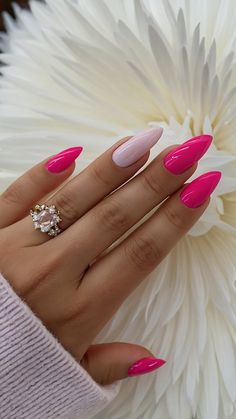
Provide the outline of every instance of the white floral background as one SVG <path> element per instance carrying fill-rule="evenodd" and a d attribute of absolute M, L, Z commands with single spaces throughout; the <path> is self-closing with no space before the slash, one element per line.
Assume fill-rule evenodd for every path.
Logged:
<path fill-rule="evenodd" d="M 143 344 L 156 355 L 168 360 L 167 364 L 155 373 L 123 381 L 119 395 L 112 404 L 95 418 L 102 419 L 236 419 L 236 9 L 234 0 L 71 0 L 46 0 L 46 4 L 31 0 L 31 13 L 16 6 L 17 23 L 5 14 L 7 33 L 0 36 L 1 55 L 0 104 L 0 189 L 4 190 L 13 180 L 38 161 L 67 147 L 78 145 L 85 147 L 74 174 L 78 173 L 119 138 L 156 124 L 164 126 L 163 137 L 152 150 L 150 160 L 169 144 L 180 143 L 195 135 L 211 132 L 214 136 L 214 143 L 201 161 L 193 177 L 209 170 L 221 170 L 224 176 L 212 196 L 211 203 L 199 222 L 147 279 L 131 295 L 97 338 L 98 342 L 118 340 Z"/>

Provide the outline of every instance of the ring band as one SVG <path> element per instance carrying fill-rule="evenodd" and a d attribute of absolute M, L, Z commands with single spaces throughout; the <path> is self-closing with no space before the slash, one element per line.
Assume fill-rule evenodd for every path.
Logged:
<path fill-rule="evenodd" d="M 33 220 L 33 224 L 35 229 L 39 229 L 43 232 L 48 234 L 50 236 L 54 237 L 63 231 L 58 227 L 58 223 L 63 220 L 59 217 L 60 211 L 53 205 L 48 206 L 47 204 L 36 204 L 34 208 L 35 209 L 30 209 L 30 214 Z"/>

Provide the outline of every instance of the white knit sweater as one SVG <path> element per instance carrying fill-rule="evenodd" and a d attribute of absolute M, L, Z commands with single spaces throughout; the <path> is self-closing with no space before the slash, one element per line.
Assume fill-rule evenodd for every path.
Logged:
<path fill-rule="evenodd" d="M 22 299 L 18 296 L 5 278 L 0 273 L 0 419 L 81 419 L 89 419 L 111 402 L 119 392 L 121 381 L 117 381 L 112 385 L 102 386 L 95 382 L 87 372 L 63 347 L 36 316 Z"/>

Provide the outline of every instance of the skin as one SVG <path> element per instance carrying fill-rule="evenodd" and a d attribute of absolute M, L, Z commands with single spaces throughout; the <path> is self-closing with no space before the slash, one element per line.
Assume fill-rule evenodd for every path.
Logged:
<path fill-rule="evenodd" d="M 158 265 L 201 216 L 209 204 L 209 198 L 200 208 L 190 209 L 181 202 L 179 195 L 184 184 L 196 169 L 197 164 L 192 167 L 181 175 L 173 175 L 164 168 L 163 161 L 165 156 L 179 144 L 167 148 L 147 165 L 139 174 L 134 175 L 148 160 L 150 151 L 131 166 L 124 168 L 117 167 L 112 160 L 112 152 L 130 137 L 126 137 L 113 145 L 76 176 L 68 180 L 75 168 L 75 162 L 64 172 L 56 174 L 48 172 L 44 165 L 51 156 L 30 169 L 9 186 L 0 196 L 0 270 L 16 292 L 43 322 L 47 328 L 98 383 L 105 385 L 127 377 L 128 367 L 141 358 L 155 356 L 143 346 L 119 342 L 93 345 L 93 340 L 117 311 L 124 301 L 136 288 Z M 29 210 L 37 203 L 54 204 L 60 210 L 62 221 L 59 225 L 64 231 L 53 239 L 46 234 L 34 230 Z M 106 249 L 159 204 L 152 215 L 110 250 Z"/>

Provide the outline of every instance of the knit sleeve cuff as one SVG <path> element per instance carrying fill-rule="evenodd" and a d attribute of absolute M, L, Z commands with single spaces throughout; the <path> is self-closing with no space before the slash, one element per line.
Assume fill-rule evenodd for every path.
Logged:
<path fill-rule="evenodd" d="M 97 384 L 83 367 L 67 352 L 57 339 L 50 333 L 41 321 L 32 311 L 26 303 L 17 295 L 4 276 L 0 273 L 0 402 L 1 410 L 0 417 L 7 419 L 17 418 L 26 419 L 83 418 L 89 419 L 109 404 L 119 392 L 121 381 L 105 386 Z"/>

